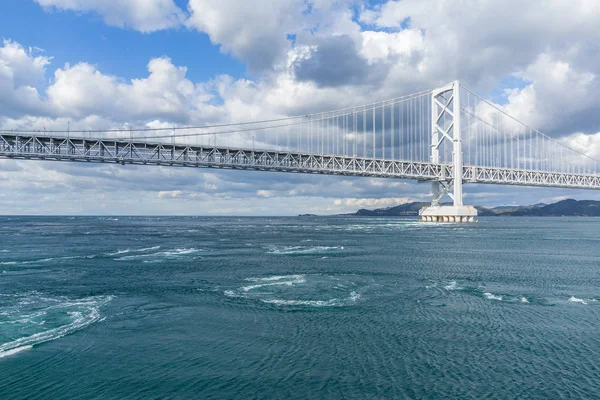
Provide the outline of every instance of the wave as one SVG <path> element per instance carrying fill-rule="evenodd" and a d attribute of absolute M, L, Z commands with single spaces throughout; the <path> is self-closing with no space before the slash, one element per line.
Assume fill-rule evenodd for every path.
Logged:
<path fill-rule="evenodd" d="M 459 287 L 457 281 L 451 281 L 446 285 L 445 284 L 444 288 L 449 291 L 458 290 L 462 289 L 463 288 Z"/>
<path fill-rule="evenodd" d="M 198 252 L 203 250 L 201 250 L 193 248 L 186 248 L 182 249 L 176 249 L 172 251 L 166 251 L 162 253 L 166 255 L 169 256 L 173 256 L 190 254 Z"/>
<path fill-rule="evenodd" d="M 144 254 L 138 254 L 125 256 L 114 259 L 120 261 L 134 260 L 136 259 L 152 257 L 166 257 L 166 258 L 192 254 L 195 253 L 205 251 L 201 249 L 189 248 L 181 248 L 168 251 L 163 251 L 154 253 Z M 161 247 L 156 245 L 155 248 L 150 248 L 143 250 L 146 251 L 155 250 Z M 142 250 L 136 251 L 141 252 Z"/>
<path fill-rule="evenodd" d="M 274 276 L 259 278 L 254 277 L 248 278 L 244 279 L 252 282 L 263 282 L 276 281 L 286 279 L 304 279 L 305 275 L 283 275 L 281 276 Z"/>
<path fill-rule="evenodd" d="M 487 291 L 485 285 L 474 286 L 468 282 L 459 282 L 455 280 L 450 281 L 430 281 L 425 287 L 426 290 L 442 288 L 449 292 L 455 292 L 461 294 L 474 295 L 472 296 L 482 297 L 488 300 L 500 301 L 508 303 L 515 303 L 530 304 L 532 301 L 536 304 L 547 304 L 546 299 L 537 299 L 533 295 L 533 301 L 531 295 L 515 294 L 495 294 L 489 291 Z"/>
<path fill-rule="evenodd" d="M 356 277 L 332 276 L 317 274 L 308 275 L 297 274 L 279 275 L 261 277 L 252 277 L 244 279 L 253 284 L 241 286 L 236 289 L 225 290 L 223 294 L 228 297 L 241 298 L 258 301 L 262 303 L 271 304 L 279 306 L 305 306 L 322 307 L 345 306 L 355 303 L 361 298 L 361 293 L 366 286 L 356 282 Z"/>
<path fill-rule="evenodd" d="M 128 252 L 132 251 L 130 249 L 127 249 L 123 250 L 119 250 L 115 252 L 105 254 L 108 256 L 114 256 L 124 254 L 130 253 Z"/>
<path fill-rule="evenodd" d="M 25 345 L 27 346 L 23 346 L 4 351 L 5 352 L 0 351 L 0 358 L 2 358 L 13 355 L 26 350 L 32 349 L 34 347 L 31 345 Z"/>
<path fill-rule="evenodd" d="M 492 300 L 502 301 L 503 297 L 502 296 L 498 296 L 493 294 L 489 292 L 485 292 L 487 293 L 483 293 L 483 294 L 487 299 Z"/>
<path fill-rule="evenodd" d="M 37 326 L 45 326 L 46 320 L 35 320 L 49 315 L 50 320 L 54 320 L 58 317 L 68 316 L 70 322 L 65 324 L 19 338 L 0 345 L 0 359 L 32 348 L 37 345 L 55 340 L 80 330 L 101 319 L 100 314 L 100 308 L 113 299 L 113 296 L 102 296 L 73 300 L 46 298 L 37 294 L 33 294 L 20 301 L 17 306 L 12 307 L 12 314 L 19 319 L 6 321 L 26 326 L 24 331 L 30 330 Z M 31 305 L 35 306 L 43 305 L 47 306 L 40 311 L 27 315 L 19 314 L 21 305 Z"/>
<path fill-rule="evenodd" d="M 571 298 L 569 298 L 569 302 L 577 303 L 581 303 L 582 304 L 587 305 L 587 301 L 583 299 L 578 298 L 574 296 L 571 296 Z"/>
<path fill-rule="evenodd" d="M 274 277 L 277 279 L 270 279 L 267 283 L 263 283 L 252 285 L 244 286 L 240 288 L 242 291 L 247 292 L 256 289 L 269 286 L 275 286 L 279 285 L 292 286 L 296 284 L 306 283 L 306 279 L 301 275 L 296 275 L 290 280 L 282 280 L 286 277 Z"/>
<path fill-rule="evenodd" d="M 319 300 L 278 300 L 280 299 L 264 300 L 264 299 L 260 301 L 268 304 L 283 305 L 302 306 L 300 305 L 315 306 L 319 307 L 324 306 L 332 306 L 337 304 L 338 299 L 333 299 L 325 301 Z"/>
<path fill-rule="evenodd" d="M 56 257 L 52 257 L 34 260 L 24 261 L 20 261 L 0 262 L 0 265 L 27 265 L 47 263 L 57 261 L 67 260 L 84 259 L 93 259 L 97 257 L 96 255 L 83 255 L 81 256 L 74 256 Z"/>
<path fill-rule="evenodd" d="M 272 299 L 261 299 L 262 302 L 269 304 L 273 304 L 283 306 L 304 306 L 323 307 L 340 306 L 348 304 L 350 302 L 355 302 L 361 297 L 359 293 L 355 292 L 351 292 L 350 296 L 344 299 L 335 298 L 328 300 L 294 300 Z"/>
<path fill-rule="evenodd" d="M 143 252 L 156 250 L 160 249 L 161 246 L 155 246 L 151 247 L 138 249 L 129 249 L 119 250 L 115 252 L 105 254 L 108 256 L 113 256 L 130 253 L 131 252 L 138 253 Z"/>
<path fill-rule="evenodd" d="M 339 250 L 344 250 L 344 246 L 311 246 L 313 247 L 305 246 L 291 246 L 287 247 L 280 248 L 274 247 L 269 247 L 268 254 L 286 255 L 301 254 L 313 254 L 318 253 L 329 252 Z"/>

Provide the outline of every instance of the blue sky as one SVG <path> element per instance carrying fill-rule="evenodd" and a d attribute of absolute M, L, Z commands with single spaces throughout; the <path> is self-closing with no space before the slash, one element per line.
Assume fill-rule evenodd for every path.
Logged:
<path fill-rule="evenodd" d="M 176 65 L 185 65 L 189 67 L 188 76 L 191 80 L 198 81 L 207 80 L 219 74 L 227 74 L 237 78 L 245 75 L 246 66 L 229 55 L 221 53 L 218 46 L 211 44 L 208 35 L 182 27 L 174 29 L 145 33 L 106 25 L 97 13 L 82 13 L 56 10 L 46 11 L 32 0 L 12 1 L 9 5 L 4 5 L 0 14 L 0 25 L 3 38 L 16 41 L 24 45 L 41 48 L 52 57 L 54 66 L 61 66 L 67 63 L 75 64 L 83 60 L 96 66 L 105 73 L 128 79 L 143 76 L 146 72 L 146 66 L 151 58 L 166 56 L 170 57 Z M 186 2 L 177 1 L 181 4 Z"/>
<path fill-rule="evenodd" d="M 164 126 L 231 122 L 296 115 L 369 103 L 439 86 L 455 79 L 499 105 L 518 118 L 591 157 L 600 158 L 599 73 L 600 5 L 583 0 L 535 0 L 525 3 L 519 0 L 451 0 L 441 3 L 435 0 L 253 0 L 22 0 L 0 4 L 0 129 L 63 129 L 69 122 L 74 129 L 101 129 L 126 126 Z M 373 208 L 429 199 L 429 185 L 373 179 L 208 171 L 186 171 L 161 168 L 94 166 L 0 160 L 0 176 L 6 189 L 0 195 L 0 214 L 198 214 L 239 215 L 349 212 L 362 207 Z M 567 197 L 600 198 L 596 192 L 468 185 L 465 189 L 474 204 L 491 205 L 548 202 Z"/>

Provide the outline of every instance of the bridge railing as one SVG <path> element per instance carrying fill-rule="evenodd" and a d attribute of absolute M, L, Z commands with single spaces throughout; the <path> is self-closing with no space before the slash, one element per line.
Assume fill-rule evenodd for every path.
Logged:
<path fill-rule="evenodd" d="M 239 148 L 251 150 L 274 150 L 282 152 L 426 163 L 431 161 L 433 115 L 432 110 L 432 91 L 424 91 L 410 95 L 366 105 L 290 117 L 274 117 L 263 120 L 238 123 L 223 122 L 197 126 L 160 127 L 153 124 L 143 127 L 128 126 L 102 130 L 84 130 L 80 128 L 49 131 L 38 127 L 16 132 L 56 138 L 91 139 L 112 139 L 139 143 L 172 145 Z M 563 139 L 553 138 L 530 127 L 508 114 L 502 106 L 493 104 L 461 86 L 460 102 L 461 114 L 462 157 L 465 166 L 514 170 L 596 175 L 600 172 L 600 163 L 584 151 L 574 149 Z M 446 142 L 439 147 L 439 164 L 450 165 L 454 157 L 452 143 Z M 447 129 L 452 119 L 445 115 L 437 122 L 442 129 Z M 11 133 L 9 129 L 0 132 Z"/>

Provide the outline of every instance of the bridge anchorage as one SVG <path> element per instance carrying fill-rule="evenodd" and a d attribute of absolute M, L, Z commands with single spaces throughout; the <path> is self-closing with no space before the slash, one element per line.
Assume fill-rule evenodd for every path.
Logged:
<path fill-rule="evenodd" d="M 440 164 L 440 149 L 444 143 L 452 147 L 452 174 L 448 176 L 442 176 L 432 181 L 432 199 L 431 206 L 422 208 L 419 213 L 421 222 L 445 222 L 449 223 L 474 222 L 478 211 L 472 206 L 464 206 L 463 201 L 462 181 L 463 177 L 463 155 L 461 129 L 460 85 L 457 80 L 445 86 L 433 90 L 431 94 L 431 151 L 430 160 L 432 164 Z M 447 195 L 452 199 L 454 205 L 441 205 L 441 200 Z"/>

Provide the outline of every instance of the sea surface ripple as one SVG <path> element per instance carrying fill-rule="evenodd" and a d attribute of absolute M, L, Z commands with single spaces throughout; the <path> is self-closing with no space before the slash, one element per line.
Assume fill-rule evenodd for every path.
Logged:
<path fill-rule="evenodd" d="M 288 218 L 144 217 L 0 217 L 0 399 L 84 399 L 357 398 L 478 398 L 507 399 L 600 398 L 600 218 L 482 218 L 478 224 L 462 225 L 419 224 L 412 218 L 305 217 Z"/>

